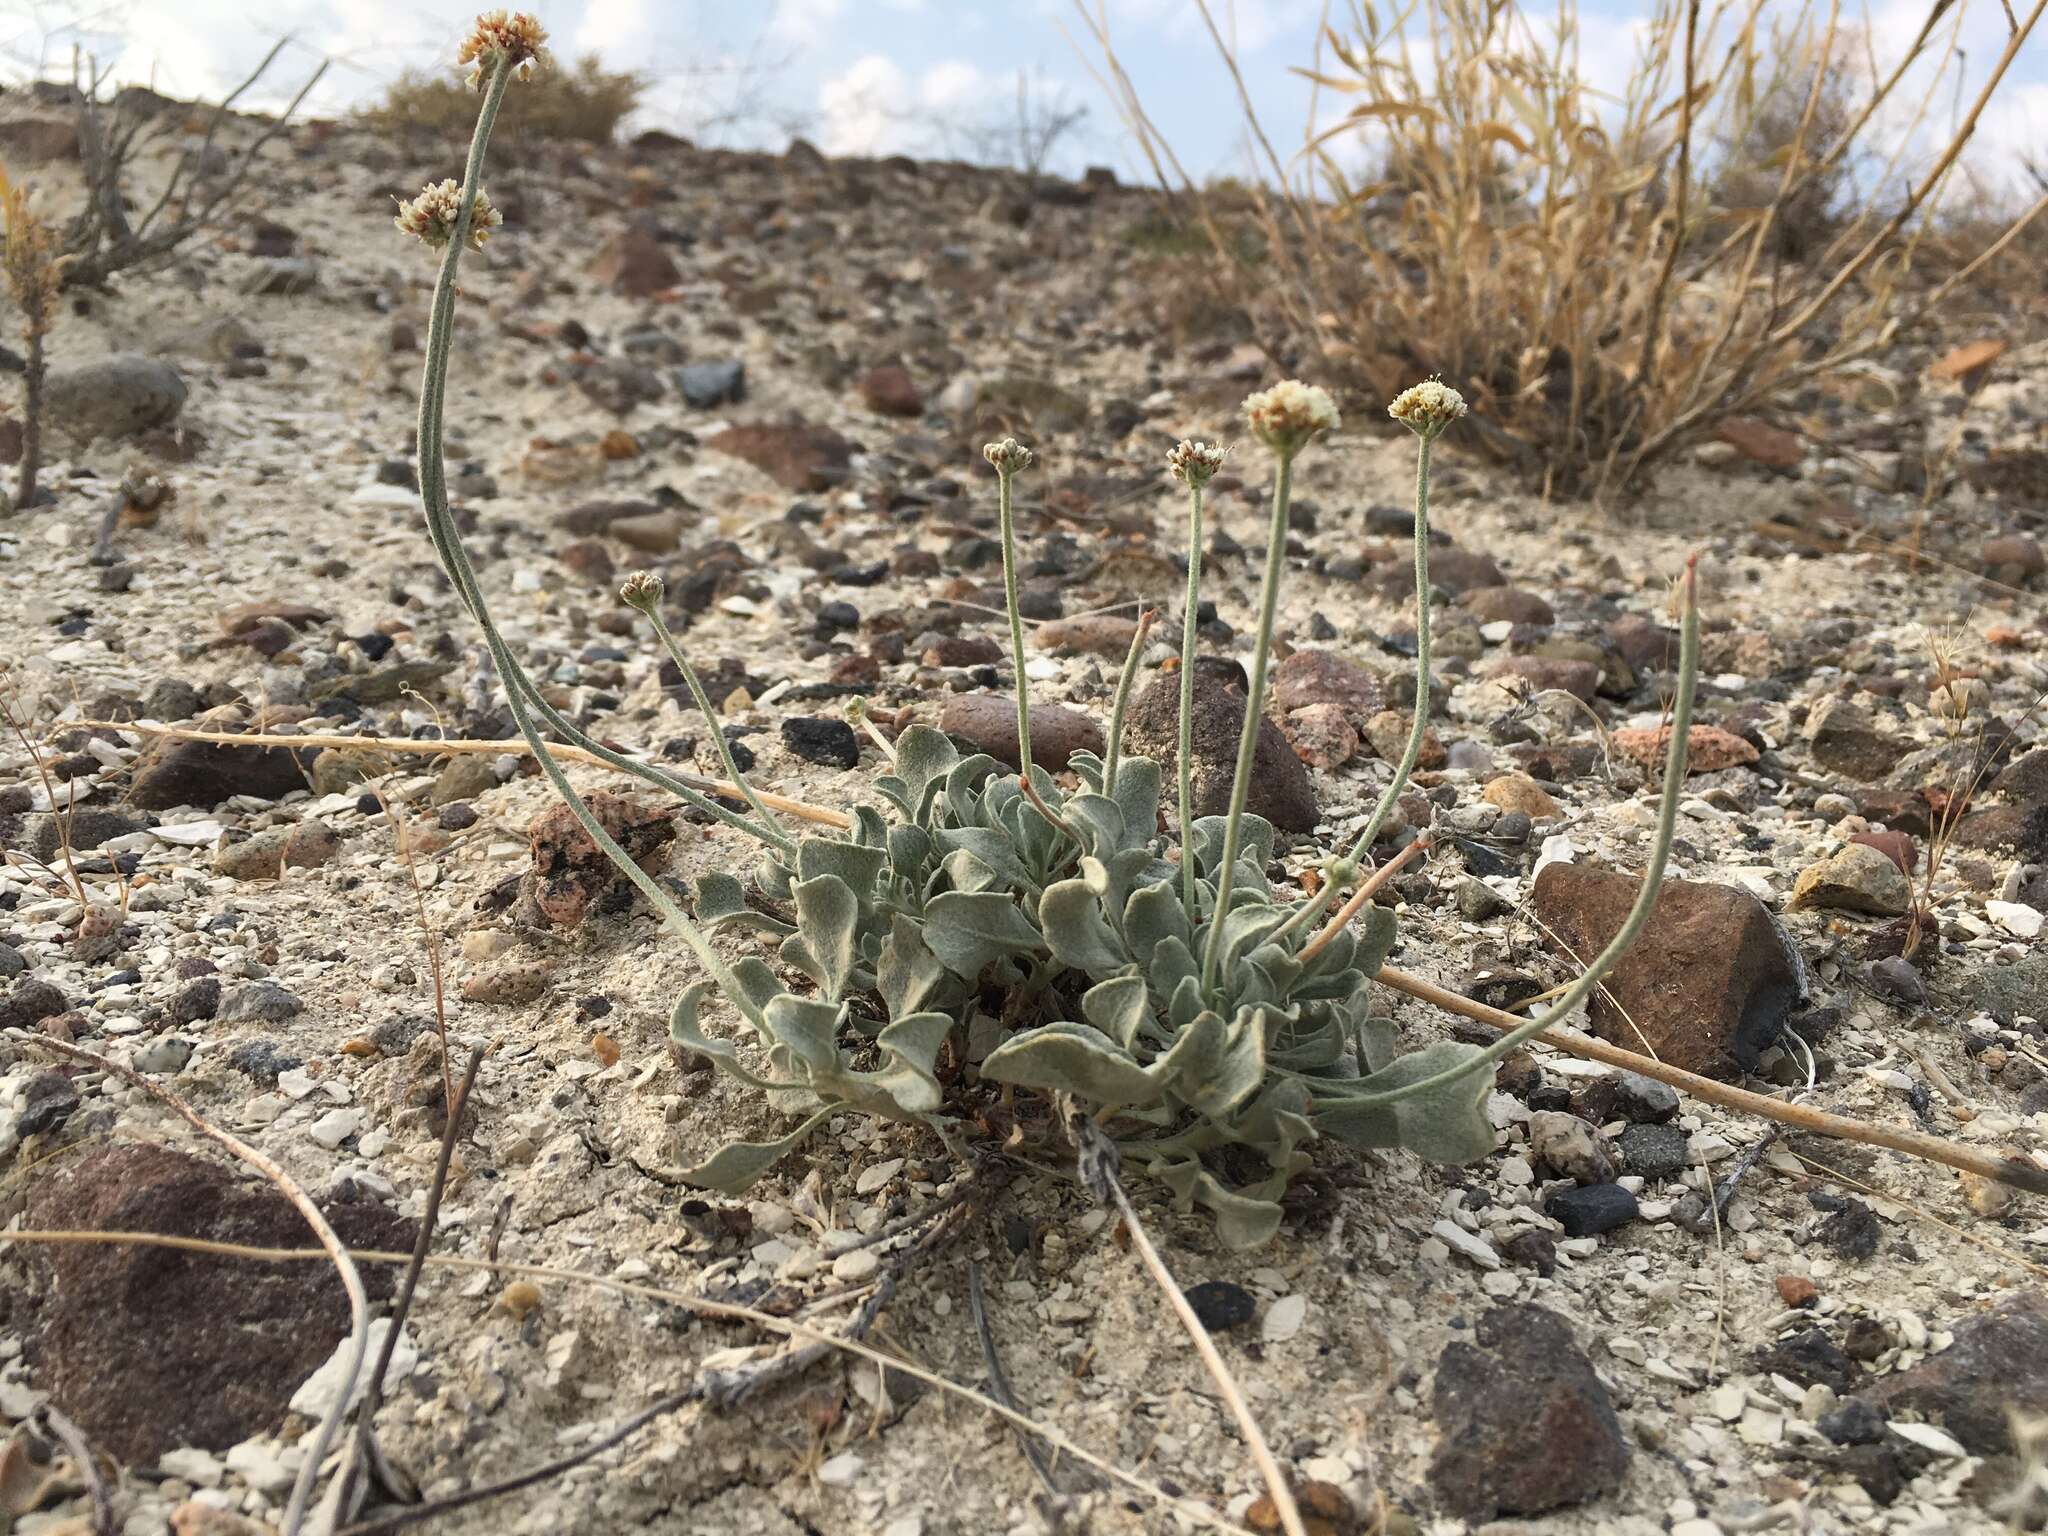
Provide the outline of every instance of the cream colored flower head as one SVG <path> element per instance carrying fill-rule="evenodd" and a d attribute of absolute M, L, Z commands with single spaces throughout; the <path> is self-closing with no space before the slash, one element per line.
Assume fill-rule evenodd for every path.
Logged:
<path fill-rule="evenodd" d="M 503 60 L 512 68 L 514 79 L 529 80 L 545 59 L 546 33 L 535 18 L 525 13 L 510 13 L 502 9 L 478 15 L 474 28 L 458 50 L 457 63 L 471 66 L 466 82 L 472 90 L 481 90 L 487 74 Z"/>
<path fill-rule="evenodd" d="M 1389 415 L 1426 438 L 1433 438 L 1452 422 L 1467 414 L 1467 404 L 1458 392 L 1433 378 L 1403 391 L 1389 406 Z"/>
<path fill-rule="evenodd" d="M 1319 432 L 1335 429 L 1342 420 L 1327 390 L 1288 379 L 1246 398 L 1244 405 L 1245 416 L 1253 434 L 1276 452 L 1292 454 Z"/>
<path fill-rule="evenodd" d="M 1199 441 L 1181 440 L 1167 455 L 1168 470 L 1173 477 L 1193 487 L 1199 487 L 1207 483 L 1221 468 L 1229 451 L 1226 446 L 1207 444 Z"/>
<path fill-rule="evenodd" d="M 401 232 L 416 237 L 435 249 L 445 247 L 453 236 L 462 188 L 457 181 L 449 179 L 426 185 L 417 197 L 400 203 L 394 224 Z M 489 202 L 482 190 L 475 195 L 467 239 L 472 246 L 481 249 L 492 230 L 503 224 L 502 216 Z"/>
<path fill-rule="evenodd" d="M 999 475 L 1010 475 L 1029 467 L 1033 461 L 1032 451 L 1010 438 L 1006 438 L 1000 441 L 985 444 L 982 451 L 985 459 L 996 469 Z"/>
<path fill-rule="evenodd" d="M 642 569 L 627 575 L 619 589 L 620 600 L 627 605 L 643 611 L 650 611 L 661 603 L 665 590 L 665 583 L 660 575 L 651 570 Z"/>

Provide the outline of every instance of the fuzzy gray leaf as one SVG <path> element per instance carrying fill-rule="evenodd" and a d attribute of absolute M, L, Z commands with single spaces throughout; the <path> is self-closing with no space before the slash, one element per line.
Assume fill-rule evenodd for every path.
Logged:
<path fill-rule="evenodd" d="M 836 1001 L 860 958 L 858 942 L 860 905 L 852 890 L 837 875 L 821 874 L 796 885 L 793 890 L 799 921 L 799 931 L 782 945 L 783 956 L 811 976 L 824 1000 Z"/>
<path fill-rule="evenodd" d="M 731 1142 L 700 1164 L 682 1171 L 681 1178 L 685 1183 L 732 1197 L 743 1194 L 771 1167 L 803 1143 L 833 1110 L 829 1106 L 814 1113 L 787 1136 L 774 1141 L 757 1143 Z"/>
<path fill-rule="evenodd" d="M 948 970 L 965 980 L 974 981 L 990 963 L 1003 956 L 1035 952 L 1044 942 L 1011 896 L 1002 892 L 946 892 L 934 898 L 925 909 L 924 942 Z"/>
<path fill-rule="evenodd" d="M 1319 1131 L 1358 1147 L 1402 1146 L 1435 1163 L 1463 1164 L 1491 1154 L 1496 1137 L 1484 1108 L 1493 1075 L 1485 1070 L 1472 1071 L 1456 1081 L 1417 1092 L 1413 1086 L 1470 1061 L 1481 1053 L 1479 1047 L 1446 1040 L 1394 1059 L 1388 1066 L 1317 1100 L 1313 1120 Z"/>
<path fill-rule="evenodd" d="M 881 953 L 877 976 L 879 989 L 892 1019 L 902 1019 L 926 1010 L 948 978 L 945 969 L 920 936 L 917 926 L 901 914 L 897 914 Z"/>
<path fill-rule="evenodd" d="M 1107 976 L 1129 963 L 1116 936 L 1103 918 L 1099 899 L 1086 880 L 1074 879 L 1055 883 L 1046 889 L 1039 904 L 1039 918 L 1047 946 L 1058 960 L 1093 977 Z"/>
<path fill-rule="evenodd" d="M 982 1061 L 981 1074 L 985 1079 L 1044 1090 L 1070 1093 L 1102 1105 L 1142 1105 L 1156 1102 L 1163 1092 L 1159 1083 L 1109 1036 L 1091 1026 L 1062 1022 L 1015 1034 Z"/>
<path fill-rule="evenodd" d="M 1081 999 L 1081 1011 L 1086 1021 L 1110 1037 L 1127 1052 L 1133 1048 L 1141 1026 L 1149 1016 L 1150 1008 L 1148 989 L 1142 976 L 1126 975 L 1103 981 L 1088 990 Z"/>

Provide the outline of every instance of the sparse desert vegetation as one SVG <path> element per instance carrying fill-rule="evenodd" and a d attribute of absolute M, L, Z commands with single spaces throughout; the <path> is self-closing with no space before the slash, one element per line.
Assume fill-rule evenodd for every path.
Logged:
<path fill-rule="evenodd" d="M 8 301 L 0 458 L 17 467 L 0 557 L 0 1531 L 141 1533 L 1234 1531 L 1719 1536 L 1769 1529 L 1981 1536 L 2040 1523 L 2048 1362 L 2036 1202 L 2048 1188 L 2047 346 L 2034 197 L 1967 181 L 1959 152 L 1997 85 L 1899 138 L 1952 42 L 1946 5 L 1887 59 L 1837 12 L 1655 11 L 1626 94 L 1601 102 L 1575 68 L 1581 20 L 1482 0 L 1424 0 L 1402 20 L 1359 6 L 1322 37 L 1307 146 L 1241 180 L 1184 175 L 1095 9 L 1097 60 L 1158 185 L 1046 169 L 1072 102 L 1025 96 L 989 164 L 721 149 L 623 132 L 651 79 L 547 54 L 546 18 L 491 12 L 358 113 L 320 118 L 112 90 L 100 69 L 0 94 Z"/>

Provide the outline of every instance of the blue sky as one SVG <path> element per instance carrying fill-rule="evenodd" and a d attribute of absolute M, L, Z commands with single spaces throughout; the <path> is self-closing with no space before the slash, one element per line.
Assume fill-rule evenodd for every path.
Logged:
<path fill-rule="evenodd" d="M 1113 106 L 1089 73 L 1099 58 L 1071 0 L 539 0 L 537 11 L 561 54 L 596 51 L 610 63 L 654 76 L 647 121 L 705 140 L 778 146 L 794 127 L 831 153 L 974 154 L 978 131 L 1013 116 L 1018 71 L 1029 75 L 1037 102 L 1086 106 L 1087 116 L 1061 146 L 1058 169 L 1103 162 L 1135 177 L 1140 167 Z M 0 0 L 0 68 L 17 75 L 40 58 L 63 61 L 75 36 L 117 64 L 117 76 L 183 95 L 215 95 L 245 72 L 280 33 L 292 36 L 273 91 L 252 93 L 251 101 L 273 101 L 324 52 L 335 61 L 314 100 L 328 112 L 372 96 L 402 67 L 446 58 L 476 6 L 467 0 Z M 1146 108 L 1196 175 L 1243 170 L 1246 144 L 1231 85 L 1192 0 L 1085 0 L 1102 11 Z M 1219 25 L 1234 33 L 1249 92 L 1283 147 L 1299 142 L 1309 89 L 1289 68 L 1309 61 L 1324 0 L 1212 0 Z M 2048 33 L 2024 48 L 2003 99 L 1986 119 L 1974 156 L 1990 175 L 2012 177 L 2022 148 L 2048 142 Z M 1597 85 L 1619 86 L 1652 0 L 1582 0 L 1585 72 Z M 1962 0 L 1965 95 L 2005 44 L 2007 27 L 1999 0 Z M 1883 58 L 1887 42 L 1910 35 L 1928 0 L 1874 0 L 1868 23 Z M 1332 17 L 1343 18 L 1347 0 L 1331 0 Z"/>

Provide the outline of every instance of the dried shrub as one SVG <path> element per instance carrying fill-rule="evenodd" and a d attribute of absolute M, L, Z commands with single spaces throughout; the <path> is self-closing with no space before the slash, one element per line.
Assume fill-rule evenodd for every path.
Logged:
<path fill-rule="evenodd" d="M 1579 70 L 1580 20 L 1573 0 L 1537 21 L 1505 0 L 1415 0 L 1390 18 L 1355 0 L 1346 26 L 1328 28 L 1305 75 L 1316 84 L 1300 152 L 1284 159 L 1252 109 L 1230 48 L 1201 0 L 1197 2 L 1237 89 L 1263 175 L 1248 214 L 1218 206 L 1186 174 L 1118 61 L 1103 12 L 1088 16 L 1104 61 L 1102 77 L 1155 173 L 1206 236 L 1220 280 L 1235 286 L 1275 359 L 1315 361 L 1362 393 L 1386 394 L 1417 373 L 1439 373 L 1474 402 L 1471 440 L 1549 491 L 1592 495 L 1629 485 L 1733 418 L 1767 409 L 1794 388 L 1879 351 L 2009 248 L 2048 202 L 2045 197 L 1959 263 L 1935 264 L 1923 244 L 1962 147 L 2041 15 L 2040 5 L 2017 15 L 2007 46 L 1945 140 L 1886 139 L 1901 118 L 1918 125 L 1945 87 L 1959 13 L 1938 0 L 1901 54 L 1856 79 L 1841 67 L 1839 10 L 1806 11 L 1774 40 L 1760 28 L 1764 0 L 1662 6 L 1643 26 L 1634 71 L 1616 99 L 1593 89 Z M 1845 167 L 1877 165 L 1873 183 L 1899 189 L 1886 204 L 1837 207 Z M 1739 208 L 1718 205 L 1712 192 L 1737 170 L 1777 173 Z M 1241 258 L 1245 223 L 1262 235 L 1257 267 Z M 1909 77 L 1926 88 L 1916 103 L 1899 99 Z"/>
<path fill-rule="evenodd" d="M 517 139 L 568 141 L 603 145 L 614 141 L 622 122 L 638 108 L 649 81 L 634 71 L 607 71 L 595 54 L 582 56 L 573 67 L 544 69 L 506 102 L 497 131 Z M 475 122 L 477 95 L 445 71 L 407 68 L 389 85 L 381 102 L 362 113 L 363 121 L 385 132 L 416 132 L 442 139 L 467 140 Z"/>
<path fill-rule="evenodd" d="M 4 247 L 0 247 L 0 265 L 10 297 L 21 313 L 25 343 L 22 446 L 13 509 L 25 509 L 34 499 L 40 461 L 45 373 L 45 341 L 52 324 L 64 266 L 52 229 L 34 210 L 27 188 L 9 181 L 0 168 L 0 228 L 4 228 Z"/>

